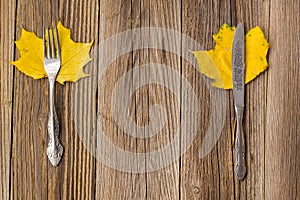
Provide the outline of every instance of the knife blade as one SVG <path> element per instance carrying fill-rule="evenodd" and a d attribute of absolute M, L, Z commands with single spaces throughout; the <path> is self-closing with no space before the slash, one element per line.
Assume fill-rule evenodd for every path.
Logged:
<path fill-rule="evenodd" d="M 245 140 L 243 130 L 243 125 L 244 103 L 244 98 L 245 92 L 244 88 L 245 84 L 245 50 L 244 29 L 244 25 L 241 23 L 239 23 L 236 29 L 232 46 L 232 74 L 233 90 L 234 106 L 237 120 L 236 133 L 235 145 L 236 157 L 235 174 L 239 180 L 243 180 L 247 172 L 245 156 Z"/>

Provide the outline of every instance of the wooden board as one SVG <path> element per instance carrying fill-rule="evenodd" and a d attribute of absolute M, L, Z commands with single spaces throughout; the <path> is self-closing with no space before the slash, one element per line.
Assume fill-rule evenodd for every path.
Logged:
<path fill-rule="evenodd" d="M 1 9 L 0 40 L 0 143 L 0 199 L 272 199 L 299 199 L 300 161 L 300 125 L 300 69 L 300 35 L 300 1 L 287 2 L 282 0 L 251 1 L 183 0 L 166 1 L 160 0 L 99 0 L 80 0 L 16 1 L 2 0 L 0 4 Z M 270 66 L 268 70 L 246 86 L 245 132 L 246 136 L 248 172 L 246 179 L 240 183 L 234 176 L 233 169 L 235 160 L 231 137 L 234 118 L 232 92 L 215 90 L 207 85 L 207 81 L 184 55 L 189 44 L 185 38 L 190 38 L 203 49 L 211 49 L 215 45 L 211 37 L 224 22 L 233 25 L 244 21 L 246 31 L 255 26 L 260 26 L 271 44 L 268 58 Z M 94 59 L 84 69 L 93 75 L 76 83 L 56 84 L 55 101 L 61 128 L 61 140 L 65 150 L 63 159 L 59 167 L 52 167 L 45 153 L 48 141 L 47 127 L 48 107 L 48 83 L 46 79 L 34 80 L 15 69 L 9 62 L 19 58 L 19 53 L 14 44 L 21 34 L 22 27 L 42 37 L 43 12 L 47 24 L 56 24 L 59 19 L 72 30 L 71 37 L 76 41 L 84 42 L 95 41 L 91 55 Z M 223 112 L 224 125 L 215 145 L 207 155 L 200 158 L 200 152 L 210 127 L 212 111 L 215 107 L 212 94 L 215 94 L 226 102 Z M 115 44 L 106 40 L 116 35 L 133 29 L 127 36 L 137 39 L 130 43 L 115 38 Z M 165 34 L 175 31 L 181 36 L 177 40 L 157 35 L 158 31 L 147 27 L 163 27 Z M 174 141 L 167 154 L 156 153 Z M 163 128 L 158 131 L 150 123 L 164 122 Z M 123 108 L 129 116 L 118 121 Z M 137 47 L 152 47 L 163 43 L 161 49 Z M 216 130 L 219 123 L 214 122 L 211 129 Z M 174 52 L 166 51 L 171 43 Z M 110 63 L 104 62 L 115 56 L 115 60 Z M 103 141 L 104 134 L 112 144 Z M 151 79 L 150 84 L 140 84 Z M 116 91 L 120 80 L 124 81 Z M 129 105 L 121 104 L 129 99 Z M 122 50 L 129 50 L 120 56 Z M 187 143 L 192 136 L 191 144 Z M 115 91 L 117 99 L 113 99 Z"/>
<path fill-rule="evenodd" d="M 15 51 L 14 46 L 12 42 L 15 38 L 15 28 L 14 24 L 16 19 L 15 16 L 15 4 L 11 2 L 7 1 L 1 1 L 0 4 L 1 13 L 0 30 L 0 46 L 1 50 L 0 57 L 0 99 L 0 139 L 1 143 L 0 148 L 0 190 L 0 199 L 8 199 L 10 190 L 11 163 L 10 159 L 11 155 L 12 135 L 12 120 L 13 98 L 13 91 L 14 83 L 13 79 L 14 75 L 14 69 L 8 62 L 14 59 L 14 55 Z M 5 10 L 5 12 L 1 11 Z"/>

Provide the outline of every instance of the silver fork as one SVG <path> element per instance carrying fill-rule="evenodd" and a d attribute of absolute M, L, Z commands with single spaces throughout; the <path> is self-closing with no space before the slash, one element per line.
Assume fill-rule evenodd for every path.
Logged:
<path fill-rule="evenodd" d="M 49 112 L 48 127 L 49 141 L 48 146 L 46 152 L 49 160 L 53 166 L 57 166 L 62 158 L 63 152 L 63 148 L 58 139 L 59 133 L 59 124 L 57 116 L 55 109 L 54 100 L 54 90 L 56 78 L 61 66 L 61 59 L 59 39 L 58 34 L 58 30 L 54 31 L 55 30 L 49 31 L 48 27 L 46 30 L 43 26 L 43 36 L 44 58 L 44 68 L 48 76 L 49 84 Z M 47 42 L 45 38 L 47 33 Z M 55 34 L 56 43 L 54 37 L 54 32 Z"/>

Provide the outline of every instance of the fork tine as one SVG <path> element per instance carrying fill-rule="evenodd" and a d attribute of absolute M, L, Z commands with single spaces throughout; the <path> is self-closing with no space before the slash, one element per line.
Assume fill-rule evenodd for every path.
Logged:
<path fill-rule="evenodd" d="M 59 60 L 61 55 L 60 50 L 60 44 L 58 32 L 58 30 L 56 27 L 56 41 L 57 53 L 57 57 Z"/>
<path fill-rule="evenodd" d="M 51 58 L 50 49 L 50 32 L 48 28 L 47 27 L 46 32 L 48 36 L 48 38 L 47 43 L 48 41 L 47 50 L 47 58 L 50 59 Z"/>
<path fill-rule="evenodd" d="M 55 29 L 53 29 L 49 32 L 51 32 L 51 40 L 52 38 L 51 43 L 51 54 L 52 58 L 56 58 L 55 48 L 54 39 L 54 34 L 53 30 Z"/>
<path fill-rule="evenodd" d="M 43 46 L 44 54 L 44 58 L 46 58 L 47 53 L 46 46 L 45 33 L 45 28 L 43 25 L 43 33 L 42 31 L 43 37 Z"/>

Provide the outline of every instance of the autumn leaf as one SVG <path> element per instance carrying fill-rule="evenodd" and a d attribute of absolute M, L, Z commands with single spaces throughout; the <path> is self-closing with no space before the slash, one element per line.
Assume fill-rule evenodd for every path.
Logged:
<path fill-rule="evenodd" d="M 232 55 L 232 45 L 235 29 L 235 27 L 231 27 L 224 23 L 217 34 L 213 35 L 213 38 L 216 43 L 215 48 L 208 51 L 194 51 L 193 53 L 197 60 L 199 67 L 199 71 L 208 77 L 215 80 L 211 85 L 218 88 L 232 89 L 232 67 L 231 63 Z M 246 35 L 245 42 L 245 63 L 246 67 L 245 72 L 245 83 L 248 83 L 256 77 L 268 67 L 268 63 L 266 59 L 267 51 L 268 53 L 269 44 L 260 28 L 256 27 L 249 31 Z"/>
<path fill-rule="evenodd" d="M 93 42 L 87 43 L 76 43 L 70 38 L 71 34 L 70 30 L 64 27 L 60 21 L 57 26 L 60 41 L 61 51 L 61 68 L 57 77 L 56 81 L 62 84 L 67 81 L 71 82 L 75 82 L 81 78 L 88 76 L 90 76 L 83 71 L 83 68 L 86 64 L 92 60 L 92 59 L 89 55 L 90 50 Z M 35 79 L 47 77 L 43 64 L 43 43 L 42 39 L 37 37 L 35 33 L 26 31 L 27 30 L 23 29 L 22 30 L 21 38 L 17 41 L 15 43 L 20 52 L 20 56 L 19 60 L 11 62 L 11 64 L 15 65 L 19 70 L 28 76 L 30 76 Z"/>

